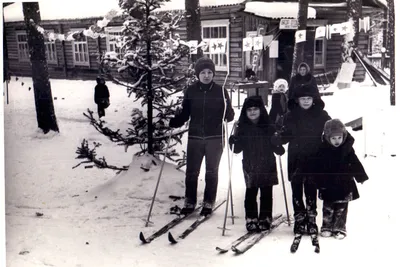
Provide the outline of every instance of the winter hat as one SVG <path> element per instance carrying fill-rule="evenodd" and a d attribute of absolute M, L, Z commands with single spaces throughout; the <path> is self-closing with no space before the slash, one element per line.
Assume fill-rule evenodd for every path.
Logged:
<path fill-rule="evenodd" d="M 305 67 L 307 71 L 308 74 L 310 72 L 310 68 L 308 64 L 304 62 L 303 62 L 301 63 L 300 63 L 297 69 L 297 73 L 301 72 L 300 71 L 300 68 L 303 67 Z"/>
<path fill-rule="evenodd" d="M 288 89 L 288 82 L 284 79 L 278 79 L 274 82 L 273 87 L 273 93 L 285 93 Z M 284 85 L 284 90 L 278 88 L 282 85 Z"/>
<path fill-rule="evenodd" d="M 298 87 L 294 88 L 294 93 L 293 91 L 294 98 L 304 97 L 309 96 L 315 98 L 320 98 L 320 96 L 319 91 L 317 87 L 312 85 L 313 84 L 305 84 Z"/>
<path fill-rule="evenodd" d="M 206 57 L 202 57 L 197 60 L 195 64 L 195 74 L 198 78 L 200 72 L 205 69 L 210 69 L 214 74 L 215 76 L 215 65 L 213 61 L 210 58 Z"/>
<path fill-rule="evenodd" d="M 329 142 L 329 140 L 332 136 L 339 135 L 343 135 L 343 143 L 346 139 L 347 135 L 347 131 L 344 124 L 338 119 L 331 119 L 326 122 L 324 126 L 324 131 L 323 133 L 327 141 Z"/>
<path fill-rule="evenodd" d="M 243 110 L 245 110 L 252 107 L 256 107 L 260 108 L 264 107 L 264 103 L 262 98 L 259 96 L 251 96 L 247 98 L 246 99 L 243 105 Z"/>

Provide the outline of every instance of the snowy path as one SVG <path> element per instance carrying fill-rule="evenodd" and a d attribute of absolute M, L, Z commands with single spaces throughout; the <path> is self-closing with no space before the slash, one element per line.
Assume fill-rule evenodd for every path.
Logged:
<path fill-rule="evenodd" d="M 82 113 L 88 107 L 94 110 L 92 96 L 93 82 L 52 81 L 53 94 L 66 99 L 55 101 L 61 134 L 44 138 L 37 134 L 32 92 L 16 83 L 10 85 L 11 104 L 5 107 L 6 193 L 7 267 L 64 266 L 72 267 L 95 266 L 243 266 L 251 264 L 292 266 L 296 264 L 311 266 L 340 266 L 384 265 L 394 259 L 397 252 L 395 246 L 388 246 L 398 238 L 399 217 L 396 197 L 398 193 L 398 179 L 395 169 L 397 158 L 365 158 L 363 162 L 371 179 L 358 187 L 362 198 L 350 204 L 348 220 L 348 236 L 345 240 L 321 239 L 321 254 L 315 254 L 308 237 L 304 237 L 296 255 L 290 254 L 289 249 L 292 238 L 292 227 L 283 225 L 243 255 L 237 256 L 230 252 L 224 255 L 218 255 L 214 247 L 224 245 L 245 232 L 243 213 L 244 186 L 240 155 L 234 156 L 233 181 L 233 190 L 236 220 L 234 226 L 229 219 L 227 225 L 231 230 L 223 238 L 218 227 L 222 227 L 225 204 L 220 208 L 211 219 L 180 243 L 171 246 L 165 234 L 148 245 L 141 245 L 138 237 L 140 230 L 148 235 L 161 226 L 173 216 L 166 214 L 174 202 L 157 201 L 152 219 L 156 225 L 145 229 L 144 224 L 150 202 L 147 198 L 153 195 L 154 179 L 149 181 L 147 187 L 135 188 L 128 184 L 124 187 L 117 188 L 119 193 L 103 198 L 100 191 L 93 192 L 94 188 L 107 189 L 107 183 L 116 179 L 114 172 L 82 168 L 72 169 L 78 162 L 74 159 L 76 148 L 84 137 L 105 142 L 98 154 L 106 155 L 109 162 L 128 165 L 132 159 L 132 151 L 125 153 L 102 137 L 87 123 L 82 122 Z M 134 105 L 131 100 L 127 100 L 124 90 L 108 85 L 112 87 L 111 96 L 112 109 L 108 109 L 108 124 L 124 127 L 122 123 Z M 226 149 L 220 167 L 219 198 L 225 198 L 228 174 Z M 274 213 L 286 213 L 281 185 L 274 187 Z M 351 132 L 356 139 L 356 151 L 363 159 L 363 132 Z M 171 231 L 177 235 L 192 222 L 186 221 Z M 286 181 L 289 209 L 291 214 L 290 184 Z M 322 203 L 318 202 L 318 224 L 321 225 Z M 132 182 L 142 174 L 130 173 Z M 44 216 L 36 217 L 35 212 L 41 212 Z M 202 179 L 198 190 L 204 188 Z M 127 179 L 127 174 L 117 179 Z M 136 181 L 135 186 L 143 185 Z M 175 188 L 181 190 L 177 184 Z"/>

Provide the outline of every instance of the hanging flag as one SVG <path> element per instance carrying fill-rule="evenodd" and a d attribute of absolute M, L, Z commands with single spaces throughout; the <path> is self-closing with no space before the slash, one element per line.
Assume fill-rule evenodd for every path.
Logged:
<path fill-rule="evenodd" d="M 202 40 L 200 44 L 199 45 L 204 52 L 206 52 L 208 50 L 209 46 L 209 40 Z"/>
<path fill-rule="evenodd" d="M 347 22 L 345 22 L 341 23 L 341 28 L 340 35 L 343 35 L 351 33 L 352 25 L 353 24 L 349 21 Z"/>
<path fill-rule="evenodd" d="M 326 27 L 324 26 L 319 26 L 321 27 L 317 27 L 316 30 L 315 35 L 315 39 L 317 39 L 325 36 L 326 34 Z"/>
<path fill-rule="evenodd" d="M 264 49 L 268 49 L 266 48 L 270 46 L 272 41 L 273 41 L 273 35 L 265 35 L 267 36 L 263 36 L 263 43 Z"/>
<path fill-rule="evenodd" d="M 278 58 L 279 56 L 279 42 L 278 40 L 274 40 L 272 41 L 271 42 L 269 48 L 269 57 L 272 58 Z"/>
<path fill-rule="evenodd" d="M 219 52 L 218 43 L 218 39 L 210 39 L 209 46 L 211 55 L 212 54 L 218 54 Z"/>
<path fill-rule="evenodd" d="M 250 51 L 252 51 L 253 42 L 253 38 L 251 37 L 245 37 L 247 38 L 243 38 L 243 52 Z"/>
<path fill-rule="evenodd" d="M 364 25 L 364 19 L 359 18 L 359 31 L 360 33 L 363 29 L 365 32 Z"/>
<path fill-rule="evenodd" d="M 331 26 L 333 25 L 327 25 L 326 28 L 326 39 L 331 39 Z"/>
<path fill-rule="evenodd" d="M 225 39 L 217 39 L 217 44 L 218 52 L 221 53 L 226 53 L 226 46 L 227 40 Z"/>
<path fill-rule="evenodd" d="M 306 30 L 300 30 L 296 31 L 295 35 L 296 41 L 296 43 L 298 43 L 306 41 Z"/>
<path fill-rule="evenodd" d="M 366 17 L 364 17 L 364 28 L 365 32 L 368 32 L 370 28 L 370 17 L 368 16 Z"/>
<path fill-rule="evenodd" d="M 337 24 L 335 24 L 331 25 L 330 32 L 330 34 L 340 34 L 341 32 L 341 23 Z"/>
<path fill-rule="evenodd" d="M 254 50 L 262 50 L 263 48 L 263 37 L 261 36 L 256 36 L 258 37 L 253 37 L 253 42 Z"/>
<path fill-rule="evenodd" d="M 190 54 L 197 54 L 197 50 L 198 42 L 197 40 L 190 40 L 189 42 L 188 40 L 188 45 L 190 50 Z"/>

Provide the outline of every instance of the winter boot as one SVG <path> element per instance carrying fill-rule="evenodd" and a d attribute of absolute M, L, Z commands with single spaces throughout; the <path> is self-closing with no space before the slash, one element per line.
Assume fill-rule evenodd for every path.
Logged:
<path fill-rule="evenodd" d="M 321 231 L 321 236 L 324 237 L 331 237 L 332 236 L 332 232 L 328 230 L 325 230 Z"/>
<path fill-rule="evenodd" d="M 318 234 L 318 227 L 316 223 L 316 219 L 315 217 L 311 217 L 311 219 L 309 216 L 307 225 L 308 231 L 308 233 L 309 235 Z"/>
<path fill-rule="evenodd" d="M 180 214 L 181 215 L 186 216 L 193 212 L 195 209 L 195 205 L 190 203 L 185 203 L 184 207 L 181 209 Z"/>
<path fill-rule="evenodd" d="M 265 218 L 259 218 L 259 227 L 260 231 L 265 231 L 270 230 L 272 219 L 273 218 L 266 217 L 268 218 L 263 219 Z"/>
<path fill-rule="evenodd" d="M 257 218 L 246 218 L 246 228 L 248 232 L 255 232 L 259 231 L 258 220 Z"/>
<path fill-rule="evenodd" d="M 346 234 L 341 232 L 337 232 L 334 236 L 336 239 L 341 240 L 345 238 L 346 236 Z"/>
<path fill-rule="evenodd" d="M 212 213 L 213 205 L 209 203 L 203 203 L 203 207 L 200 213 L 201 216 L 207 216 L 211 214 Z"/>
<path fill-rule="evenodd" d="M 301 234 L 299 235 L 307 234 L 307 225 L 304 220 L 300 221 L 295 221 L 294 226 L 294 234 Z"/>

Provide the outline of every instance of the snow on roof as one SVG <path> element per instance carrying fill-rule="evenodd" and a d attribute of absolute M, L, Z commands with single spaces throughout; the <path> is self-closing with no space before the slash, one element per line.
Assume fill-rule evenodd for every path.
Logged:
<path fill-rule="evenodd" d="M 255 1 L 257 2 L 247 2 L 245 8 L 244 12 L 252 13 L 258 16 L 270 18 L 297 18 L 298 12 L 299 4 L 295 2 L 261 2 Z M 308 18 L 316 18 L 316 11 L 313 7 L 308 7 Z"/>
<path fill-rule="evenodd" d="M 106 15 L 112 9 L 122 12 L 118 5 L 118 0 L 103 0 L 100 5 L 98 0 L 70 0 L 66 1 L 60 0 L 39 0 L 39 5 L 41 17 L 42 20 L 74 19 L 84 18 L 99 17 Z M 4 8 L 4 18 L 5 22 L 23 21 L 22 2 L 17 2 Z M 200 6 L 204 7 L 209 6 L 214 6 L 233 5 L 242 3 L 245 0 L 200 0 Z M 163 6 L 157 11 L 176 10 L 185 10 L 185 0 L 173 0 L 169 2 L 165 2 Z"/>

